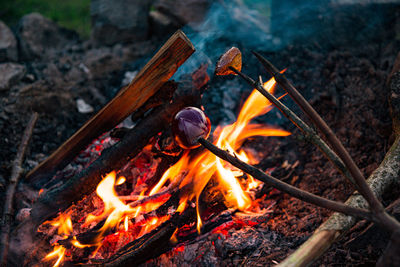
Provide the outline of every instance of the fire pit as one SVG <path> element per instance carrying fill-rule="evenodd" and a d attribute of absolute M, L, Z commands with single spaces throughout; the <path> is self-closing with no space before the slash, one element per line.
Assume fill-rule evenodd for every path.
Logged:
<path fill-rule="evenodd" d="M 71 174 L 74 170 L 68 169 L 60 172 L 42 189 L 36 206 L 31 213 L 31 219 L 41 223 L 37 230 L 43 235 L 39 239 L 48 241 L 54 249 L 41 260 L 57 266 L 65 261 L 77 264 L 99 264 L 114 265 L 130 263 L 141 263 L 162 253 L 175 246 L 179 246 L 205 231 L 227 231 L 237 223 L 251 226 L 257 224 L 258 219 L 266 217 L 271 211 L 272 203 L 262 192 L 261 182 L 226 163 L 207 150 L 199 148 L 192 151 L 180 148 L 173 141 L 168 128 L 161 132 L 154 131 L 155 137 L 150 138 L 147 144 L 141 144 L 143 148 L 126 163 L 120 144 L 129 137 L 130 132 L 140 132 L 142 127 L 138 125 L 132 129 L 117 128 L 103 135 L 78 156 L 72 164 L 76 166 L 75 174 Z M 253 119 L 272 110 L 272 104 L 255 89 L 246 100 L 235 123 L 214 129 L 213 142 L 219 147 L 235 153 L 241 160 L 250 164 L 257 164 L 260 160 L 258 151 L 247 151 L 242 145 L 247 139 L 257 136 L 287 136 L 291 133 L 275 127 L 251 123 Z M 87 140 L 86 128 L 92 128 L 93 121 L 100 121 L 104 124 L 103 116 L 114 117 L 107 112 L 114 102 L 124 103 L 127 97 L 121 93 L 71 138 L 47 160 L 29 174 L 33 179 L 56 168 L 57 163 L 62 164 L 75 149 L 65 151 L 65 148 L 77 143 L 74 139 Z M 100 174 L 97 167 L 101 163 L 100 173 L 114 166 L 122 166 L 104 174 L 99 183 L 95 192 L 89 192 L 83 181 Z M 83 201 L 75 197 L 76 204 L 57 214 L 55 219 L 50 215 L 68 205 L 68 195 L 64 192 L 77 189 L 88 193 L 73 194 L 83 196 Z M 191 75 L 192 87 L 204 87 L 203 83 L 208 81 L 207 75 L 202 67 Z M 177 38 L 186 39 L 182 32 L 178 32 L 160 50 L 151 62 L 156 62 L 164 50 L 172 49 L 177 44 L 173 40 Z M 178 87 L 169 106 L 174 107 L 178 105 L 183 92 L 189 90 L 184 86 Z M 125 95 L 141 86 L 138 80 L 146 75 L 146 69 L 152 69 L 145 67 L 143 76 L 139 75 L 126 90 Z M 275 82 L 272 78 L 263 85 L 270 92 L 274 92 Z M 151 114 L 141 118 L 143 124 L 155 123 Z M 240 68 L 241 60 L 236 56 L 223 63 L 227 66 L 231 60 Z M 161 112 L 175 114 L 168 107 Z M 185 123 L 190 131 L 196 125 Z M 185 113 L 202 112 L 188 109 Z M 168 102 L 168 96 L 164 96 L 162 103 Z M 55 203 L 59 204 L 55 209 L 50 207 Z M 237 217 L 236 212 L 246 212 Z M 163 86 L 161 90 L 167 90 L 169 86 Z M 76 177 L 80 177 L 76 182 L 71 183 Z M 57 191 L 62 197 L 54 196 Z M 226 225 L 216 229 L 221 223 Z M 52 220 L 43 222 L 47 217 Z M 115 152 L 107 153 L 107 149 Z"/>
<path fill-rule="evenodd" d="M 196 265 L 255 264 L 307 264 L 316 259 L 343 233 L 361 219 L 338 249 L 327 252 L 342 257 L 357 243 L 361 246 L 378 227 L 390 233 L 390 242 L 383 242 L 384 235 L 376 242 L 378 249 L 365 251 L 359 248 L 349 254 L 353 263 L 376 261 L 388 246 L 379 264 L 396 264 L 397 222 L 388 213 L 396 215 L 396 202 L 382 209 L 396 198 L 396 189 L 381 202 L 372 193 L 382 196 L 388 188 L 395 188 L 398 170 L 397 97 L 397 63 L 393 68 L 381 96 L 372 91 L 382 85 L 383 69 L 390 70 L 392 66 L 373 65 L 359 59 L 363 55 L 334 52 L 313 52 L 302 47 L 288 48 L 281 53 L 256 53 L 250 57 L 248 50 L 228 47 L 218 62 L 198 62 L 198 53 L 189 62 L 193 67 L 179 69 L 179 75 L 172 76 L 196 49 L 182 31 L 177 31 L 119 93 L 108 104 L 97 90 L 91 91 L 104 106 L 51 155 L 26 173 L 24 183 L 17 188 L 23 157 L 31 134 L 37 133 L 35 126 L 38 116 L 34 113 L 27 127 L 15 160 L 5 199 L 2 233 L 2 259 L 13 265 L 70 266 L 75 265 L 104 266 L 192 264 Z M 311 107 L 286 77 L 286 73 L 310 100 L 316 110 Z M 255 80 L 245 74 L 257 72 L 248 65 L 258 66 L 264 74 Z M 391 127 L 386 96 L 390 96 L 394 132 L 390 138 Z M 289 71 L 277 69 L 264 56 L 275 60 L 280 57 L 280 67 L 289 67 Z M 345 201 L 352 191 L 353 185 L 367 201 L 355 194 L 344 204 L 333 200 Z M 80 113 L 92 108 L 80 99 L 76 102 Z M 309 64 L 320 60 L 324 63 L 315 67 L 324 78 L 320 79 Z M 13 224 L 13 195 L 17 200 L 17 223 Z M 285 61 L 297 51 L 309 51 L 304 56 Z M 309 119 L 303 119 L 290 99 L 294 101 Z M 308 143 L 312 143 L 328 158 L 327 162 Z M 223 113 L 215 114 L 215 103 L 224 106 Z M 349 89 L 368 84 L 364 93 Z M 212 89 L 217 85 L 222 93 L 222 102 Z M 379 131 L 377 138 L 367 139 L 378 127 Z M 325 118 L 338 135 L 338 139 L 321 117 Z M 293 124 L 283 123 L 280 114 L 288 118 Z M 326 255 L 319 263 L 333 263 Z M 210 72 L 209 65 L 216 64 L 215 74 Z M 359 74 L 367 70 L 368 74 L 364 81 Z M 325 79 L 330 81 L 326 87 L 318 84 Z M 206 137 L 210 127 L 207 117 L 210 113 L 211 135 Z M 392 147 L 379 167 L 379 163 L 391 145 Z M 320 87 L 331 88 L 327 96 Z M 241 50 L 245 52 L 243 73 Z M 186 129 L 178 131 L 180 120 Z M 308 202 L 327 209 L 316 208 L 304 202 Z M 316 88 L 309 91 L 303 89 L 309 85 Z M 362 104 L 367 98 L 371 106 Z M 370 175 L 367 186 L 363 181 Z M 346 83 L 343 90 L 339 81 Z M 21 93 L 32 90 L 26 87 Z M 307 66 L 301 67 L 300 60 Z"/>

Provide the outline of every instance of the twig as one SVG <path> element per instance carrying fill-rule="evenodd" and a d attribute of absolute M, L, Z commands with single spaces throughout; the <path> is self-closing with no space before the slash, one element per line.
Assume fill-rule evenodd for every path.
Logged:
<path fill-rule="evenodd" d="M 35 125 L 38 118 L 38 115 L 35 111 L 31 116 L 23 134 L 22 140 L 13 163 L 11 175 L 7 189 L 5 197 L 6 197 L 4 207 L 2 219 L 1 237 L 0 252 L 0 261 L 2 266 L 6 265 L 7 261 L 9 242 L 9 236 L 10 230 L 14 215 L 13 202 L 15 192 L 23 170 L 21 166 L 23 162 L 24 155 L 30 139 L 32 135 L 33 129 Z"/>
<path fill-rule="evenodd" d="M 256 52 L 253 52 L 268 72 L 274 77 L 276 81 L 292 98 L 300 107 L 304 112 L 314 123 L 326 137 L 333 149 L 342 160 L 345 165 L 348 169 L 357 185 L 357 189 L 367 201 L 374 216 L 377 220 L 375 221 L 378 223 L 388 231 L 392 233 L 400 230 L 400 223 L 397 221 L 386 212 L 381 202 L 376 197 L 366 182 L 365 178 L 347 151 L 337 137 L 326 123 L 304 98 L 283 74 L 267 60 Z"/>
<path fill-rule="evenodd" d="M 320 149 L 320 150 L 346 178 L 348 178 L 350 182 L 355 183 L 349 171 L 343 163 L 342 161 L 330 147 L 320 137 L 315 131 L 302 120 L 291 110 L 286 106 L 278 99 L 270 93 L 265 89 L 260 81 L 256 82 L 251 78 L 245 74 L 232 67 L 229 68 L 233 71 L 246 81 L 249 85 L 256 89 L 264 96 L 276 107 L 280 110 L 282 114 L 286 117 L 297 127 L 304 133 L 305 137 L 309 140 Z"/>
<path fill-rule="evenodd" d="M 370 220 L 374 221 L 371 212 L 364 209 L 354 208 L 335 201 L 329 200 L 305 191 L 283 182 L 242 161 L 236 157 L 232 155 L 226 151 L 222 150 L 214 145 L 210 142 L 203 138 L 201 138 L 197 141 L 201 144 L 212 153 L 222 159 L 230 163 L 241 170 L 259 180 L 279 190 L 299 199 L 312 204 L 325 208 L 343 213 L 347 215 L 353 216 Z"/>

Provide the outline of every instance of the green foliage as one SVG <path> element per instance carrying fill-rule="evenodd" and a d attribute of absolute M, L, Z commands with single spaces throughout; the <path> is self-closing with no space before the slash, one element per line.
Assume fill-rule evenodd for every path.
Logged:
<path fill-rule="evenodd" d="M 56 22 L 60 25 L 66 28 L 75 30 L 84 38 L 88 38 L 90 33 L 90 0 L 0 0 L 0 19 L 10 26 L 14 26 L 23 15 L 34 12 L 38 12 Z"/>

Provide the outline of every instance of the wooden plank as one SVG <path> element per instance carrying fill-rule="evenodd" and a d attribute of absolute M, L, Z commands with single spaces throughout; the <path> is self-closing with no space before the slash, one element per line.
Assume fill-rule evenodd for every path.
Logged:
<path fill-rule="evenodd" d="M 160 49 L 132 81 L 128 86 L 124 88 L 102 109 L 44 161 L 27 174 L 27 178 L 32 184 L 44 177 L 48 177 L 64 167 L 82 150 L 94 139 L 103 133 L 113 128 L 130 114 L 139 108 L 153 95 L 157 92 L 165 82 L 169 80 L 179 67 L 194 53 L 195 49 L 193 45 L 183 32 L 178 30 Z"/>

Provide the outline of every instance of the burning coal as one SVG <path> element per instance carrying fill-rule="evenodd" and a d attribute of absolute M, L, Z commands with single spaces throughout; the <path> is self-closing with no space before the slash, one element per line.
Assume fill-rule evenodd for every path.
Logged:
<path fill-rule="evenodd" d="M 186 209 L 195 207 L 197 219 L 196 228 L 201 233 L 203 221 L 200 206 L 200 198 L 207 184 L 213 179 L 216 189 L 222 193 L 226 207 L 246 212 L 256 210 L 257 202 L 251 192 L 261 184 L 250 176 L 244 177 L 242 172 L 218 158 L 207 150 L 195 151 L 186 150 L 178 161 L 164 172 L 160 180 L 151 188 L 146 182 L 146 178 L 152 175 L 152 165 L 158 161 L 148 158 L 153 144 L 149 144 L 135 160 L 136 172 L 124 176 L 120 170 L 115 170 L 106 175 L 97 187 L 96 196 L 87 198 L 94 204 L 93 211 L 82 217 L 77 216 L 76 207 L 72 207 L 53 220 L 44 223 L 39 229 L 50 235 L 54 232 L 52 241 L 53 249 L 43 260 L 58 266 L 64 261 L 73 260 L 78 257 L 74 254 L 80 254 L 80 262 L 90 263 L 100 259 L 104 259 L 112 255 L 125 245 L 139 238 L 155 229 L 170 218 L 174 213 L 183 213 Z M 262 96 L 258 91 L 254 90 L 244 103 L 235 123 L 223 127 L 219 126 L 215 130 L 212 137 L 216 146 L 233 153 L 242 160 L 251 164 L 258 164 L 258 159 L 242 149 L 243 142 L 249 138 L 256 136 L 287 136 L 291 133 L 280 129 L 259 124 L 250 123 L 254 118 L 265 114 L 272 109 L 271 103 Z M 162 215 L 153 213 L 171 199 L 174 192 L 180 190 L 177 207 L 170 207 L 166 213 Z M 269 92 L 273 93 L 275 86 L 275 80 L 271 79 L 263 85 Z M 124 186 L 128 181 L 135 181 L 129 192 L 128 187 L 123 190 L 115 190 Z M 171 240 L 182 230 L 178 228 Z M 82 238 L 85 233 L 89 233 L 90 238 Z"/>

